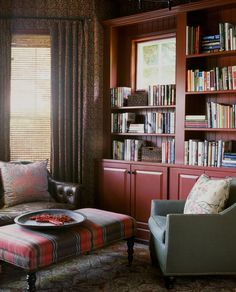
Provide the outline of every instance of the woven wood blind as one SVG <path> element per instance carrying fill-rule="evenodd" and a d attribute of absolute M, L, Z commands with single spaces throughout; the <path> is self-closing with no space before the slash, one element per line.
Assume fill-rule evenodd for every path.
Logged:
<path fill-rule="evenodd" d="M 51 64 L 50 37 L 45 35 L 39 36 L 32 36 L 32 43 L 29 35 L 18 35 L 13 37 L 11 72 L 11 111 L 10 134 L 11 161 L 18 160 L 29 160 L 34 161 L 39 160 L 50 159 L 51 138 L 50 117 L 50 80 Z"/>

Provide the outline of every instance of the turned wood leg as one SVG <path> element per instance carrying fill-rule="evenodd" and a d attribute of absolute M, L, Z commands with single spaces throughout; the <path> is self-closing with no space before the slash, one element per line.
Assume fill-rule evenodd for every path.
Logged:
<path fill-rule="evenodd" d="M 27 291 L 31 292 L 35 292 L 36 290 L 36 285 L 35 287 L 36 279 L 36 273 L 34 272 L 30 273 L 28 273 L 26 278 L 27 280 Z"/>
<path fill-rule="evenodd" d="M 174 286 L 174 282 L 175 278 L 172 276 L 166 276 L 165 279 L 165 285 L 167 289 L 172 289 Z"/>
<path fill-rule="evenodd" d="M 133 256 L 134 250 L 133 251 L 134 241 L 134 237 L 132 237 L 127 240 L 127 244 L 128 250 L 127 248 L 128 256 L 128 265 L 131 266 L 133 260 Z"/>

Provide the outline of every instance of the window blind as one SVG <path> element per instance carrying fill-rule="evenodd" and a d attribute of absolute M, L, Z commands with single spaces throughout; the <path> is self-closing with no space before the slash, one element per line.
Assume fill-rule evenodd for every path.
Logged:
<path fill-rule="evenodd" d="M 50 164 L 51 137 L 50 116 L 50 98 L 51 90 L 50 85 L 51 73 L 51 60 L 50 37 L 45 35 L 41 36 L 32 36 L 32 43 L 29 35 L 25 36 L 18 36 L 13 38 L 11 70 L 11 105 L 10 128 L 10 137 L 11 161 L 20 160 L 28 160 L 32 161 L 48 159 Z"/>

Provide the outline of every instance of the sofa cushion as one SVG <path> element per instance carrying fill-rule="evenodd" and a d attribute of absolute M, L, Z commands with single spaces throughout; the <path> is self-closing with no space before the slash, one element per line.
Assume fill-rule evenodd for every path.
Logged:
<path fill-rule="evenodd" d="M 184 210 L 184 214 L 216 214 L 223 210 L 226 202 L 229 196 L 230 183 L 232 179 L 231 178 L 217 179 L 213 179 L 208 177 L 207 175 L 203 174 L 199 178 L 193 187 L 188 196 L 185 205 Z"/>
<path fill-rule="evenodd" d="M 148 224 L 151 232 L 156 239 L 163 243 L 165 243 L 166 227 L 166 216 L 164 216 L 154 215 L 150 217 L 149 220 Z"/>
<path fill-rule="evenodd" d="M 67 204 L 62 203 L 52 202 L 30 202 L 25 204 L 21 204 L 7 208 L 0 209 L 0 226 L 1 226 L 14 223 L 14 218 L 17 216 L 27 212 L 32 212 L 45 209 L 67 209 L 74 210 L 76 207 L 73 205 L 66 203 Z"/>
<path fill-rule="evenodd" d="M 23 165 L 25 164 L 16 164 L 12 163 L 0 162 L 1 174 L 4 191 L 4 207 L 8 207 L 23 203 L 38 201 L 49 201 L 53 200 L 48 191 L 48 182 L 47 161 L 42 161 Z"/>

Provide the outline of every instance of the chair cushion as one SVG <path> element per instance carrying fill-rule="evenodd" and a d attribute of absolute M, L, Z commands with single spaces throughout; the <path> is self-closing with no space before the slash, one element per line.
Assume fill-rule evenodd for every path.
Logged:
<path fill-rule="evenodd" d="M 4 207 L 8 207 L 24 203 L 38 201 L 51 201 L 53 200 L 48 191 L 48 182 L 47 161 L 43 161 L 39 162 L 36 162 L 25 165 L 23 164 L 16 164 L 12 163 L 0 162 L 1 174 L 4 191 Z"/>
<path fill-rule="evenodd" d="M 158 240 L 163 243 L 165 243 L 166 227 L 166 216 L 162 216 L 154 215 L 150 217 L 148 222 L 149 226 L 149 228 L 154 237 Z"/>
<path fill-rule="evenodd" d="M 193 187 L 188 196 L 185 205 L 184 210 L 184 214 L 216 214 L 223 210 L 226 202 L 229 196 L 230 183 L 232 179 L 231 178 L 217 179 L 213 179 L 208 177 L 207 175 L 203 174 L 199 178 Z"/>

